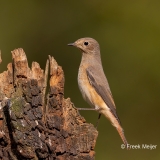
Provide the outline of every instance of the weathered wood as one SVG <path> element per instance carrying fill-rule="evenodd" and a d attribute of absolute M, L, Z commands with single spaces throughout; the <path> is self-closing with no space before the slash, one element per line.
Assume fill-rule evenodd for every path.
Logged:
<path fill-rule="evenodd" d="M 62 68 L 57 63 L 53 57 L 49 56 L 49 60 L 47 60 L 45 72 L 42 70 L 37 62 L 33 62 L 30 70 L 26 56 L 23 49 L 15 49 L 12 53 L 12 57 L 13 61 L 7 65 L 8 70 L 0 74 L 0 159 L 6 160 L 29 159 L 36 160 L 40 159 L 53 160 L 94 160 L 95 154 L 94 149 L 98 133 L 92 124 L 88 124 L 83 117 L 82 118 L 69 98 L 64 100 L 64 74 Z M 50 71 L 49 90 L 46 95 L 49 62 L 50 64 Z"/>

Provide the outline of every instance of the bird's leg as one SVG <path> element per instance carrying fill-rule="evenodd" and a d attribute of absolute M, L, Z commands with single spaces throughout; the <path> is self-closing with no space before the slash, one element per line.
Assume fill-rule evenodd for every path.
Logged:
<path fill-rule="evenodd" d="M 97 108 L 76 108 L 79 110 L 90 110 L 97 111 Z M 96 128 L 97 130 L 99 122 L 101 115 L 101 113 L 99 113 L 97 122 L 96 123 L 95 129 Z"/>
<path fill-rule="evenodd" d="M 95 129 L 96 128 L 97 130 L 99 122 L 101 115 L 101 113 L 99 113 L 97 122 L 96 123 Z"/>
<path fill-rule="evenodd" d="M 77 110 L 95 110 L 96 111 L 98 109 L 94 108 L 77 108 Z"/>

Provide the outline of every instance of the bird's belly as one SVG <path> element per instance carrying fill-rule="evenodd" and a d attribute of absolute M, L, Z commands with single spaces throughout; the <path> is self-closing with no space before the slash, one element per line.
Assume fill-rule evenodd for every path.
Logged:
<path fill-rule="evenodd" d="M 78 78 L 78 83 L 80 91 L 82 95 L 82 96 L 86 102 L 87 101 L 92 107 L 95 107 L 91 99 L 92 99 L 90 92 L 87 86 L 88 81 L 87 83 L 85 80 L 79 79 Z"/>
<path fill-rule="evenodd" d="M 93 107 L 97 110 L 102 111 L 100 110 L 106 109 L 106 105 L 102 99 L 97 93 L 93 87 L 89 82 L 88 78 L 86 74 L 81 74 L 80 70 L 78 76 L 78 82 L 79 88 L 81 92 L 84 99 L 85 100 L 89 103 L 91 107 Z M 85 73 L 84 71 L 83 73 Z"/>

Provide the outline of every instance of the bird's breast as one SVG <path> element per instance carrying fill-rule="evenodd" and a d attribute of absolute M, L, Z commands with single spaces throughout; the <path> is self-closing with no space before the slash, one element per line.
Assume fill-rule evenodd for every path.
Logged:
<path fill-rule="evenodd" d="M 95 108 L 101 112 L 103 110 L 104 110 L 108 109 L 107 105 L 105 103 L 102 98 L 96 91 L 92 85 L 90 84 L 87 74 L 86 70 L 87 66 L 83 65 L 80 65 L 80 66 L 78 74 L 78 82 L 79 88 L 81 92 L 83 97 L 91 106 Z"/>
<path fill-rule="evenodd" d="M 82 64 L 79 69 L 78 76 L 78 85 L 80 90 L 83 97 L 90 105 L 94 107 L 94 105 L 91 99 L 92 99 L 89 88 L 90 86 L 86 72 L 86 66 L 82 66 Z"/>

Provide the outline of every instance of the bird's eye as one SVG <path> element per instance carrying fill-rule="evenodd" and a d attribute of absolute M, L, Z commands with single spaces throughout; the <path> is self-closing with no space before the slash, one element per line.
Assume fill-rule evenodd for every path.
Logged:
<path fill-rule="evenodd" d="M 88 42 L 84 42 L 84 45 L 87 46 L 88 44 Z"/>

